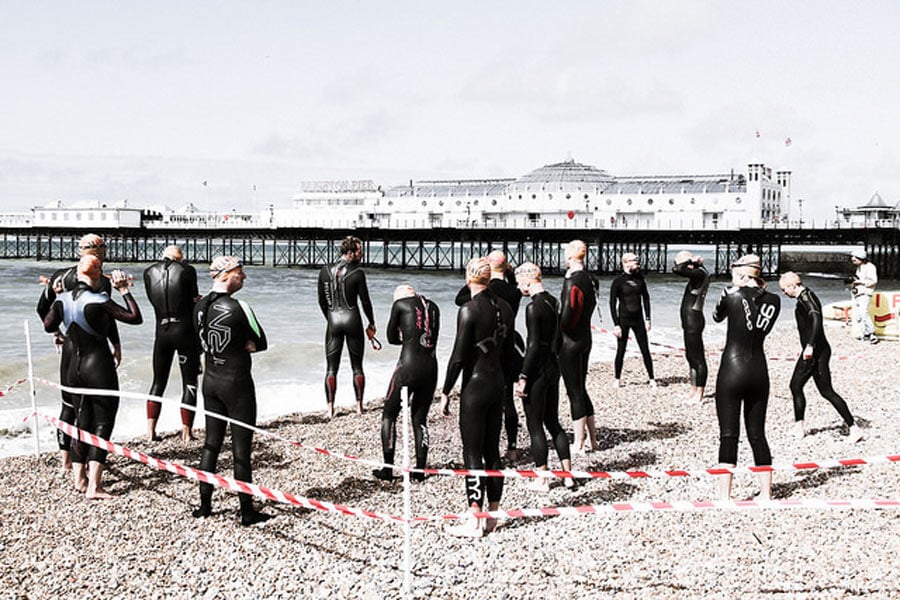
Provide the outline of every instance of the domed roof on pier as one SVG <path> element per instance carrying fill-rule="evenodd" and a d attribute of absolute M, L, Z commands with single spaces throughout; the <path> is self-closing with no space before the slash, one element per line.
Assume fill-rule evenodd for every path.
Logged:
<path fill-rule="evenodd" d="M 592 166 L 576 163 L 573 158 L 563 162 L 543 166 L 524 175 L 516 180 L 514 184 L 547 183 L 576 183 L 592 185 L 607 185 L 616 179 L 605 171 Z"/>

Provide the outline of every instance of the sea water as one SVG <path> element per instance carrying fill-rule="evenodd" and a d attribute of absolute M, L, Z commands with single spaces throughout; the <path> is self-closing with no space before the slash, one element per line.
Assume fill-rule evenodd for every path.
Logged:
<path fill-rule="evenodd" d="M 324 411 L 324 345 L 325 323 L 317 302 L 317 270 L 247 266 L 244 288 L 236 294 L 251 305 L 268 337 L 268 350 L 253 355 L 253 376 L 257 389 L 259 421 L 294 412 Z M 58 382 L 59 356 L 52 336 L 45 333 L 34 309 L 42 289 L 38 276 L 48 276 L 66 263 L 0 259 L 0 296 L 3 308 L 0 314 L 0 392 L 28 375 L 28 352 L 25 329 L 29 328 L 34 376 Z M 366 401 L 384 397 L 400 348 L 387 344 L 385 331 L 395 286 L 409 283 L 441 308 L 441 333 L 437 347 L 440 386 L 454 339 L 457 309 L 453 300 L 464 282 L 463 273 L 451 272 L 385 270 L 366 267 L 366 275 L 383 349 L 378 351 L 365 347 Z M 134 276 L 133 292 L 145 318 L 141 326 L 119 324 L 123 350 L 118 374 L 121 390 L 145 394 L 152 380 L 153 312 L 143 287 L 142 272 L 149 264 L 108 264 L 105 269 L 122 268 Z M 678 312 L 686 280 L 672 275 L 650 274 L 647 278 L 652 307 L 651 350 L 666 352 L 683 344 Z M 30 385 L 26 382 L 0 396 L 0 457 L 33 452 Z M 612 360 L 615 350 L 607 293 L 613 276 L 601 277 L 599 308 L 593 315 L 594 337 L 591 362 Z M 145 434 L 147 425 L 144 400 L 122 398 L 112 439 L 123 440 Z M 179 402 L 181 391 L 180 374 L 175 364 L 172 368 L 158 428 L 160 432 L 180 430 Z M 706 305 L 707 325 L 704 338 L 710 347 L 724 342 L 724 328 L 709 317 L 719 295 L 729 282 L 717 278 L 711 283 Z M 825 304 L 850 298 L 841 278 L 813 276 L 806 280 Z M 345 349 L 338 378 L 337 406 L 353 407 L 354 399 L 349 358 Z M 60 408 L 59 390 L 42 383 L 34 384 L 38 411 L 56 416 Z M 40 420 L 39 433 L 41 450 L 55 449 L 55 430 Z M 545 288 L 558 297 L 562 284 L 562 277 L 547 277 Z M 197 266 L 201 293 L 208 291 L 211 283 L 202 264 Z M 793 301 L 783 298 L 781 320 L 793 319 Z M 524 310 L 520 310 L 516 328 L 525 336 Z M 630 343 L 629 354 L 637 353 L 636 343 Z M 113 299 L 121 303 L 121 296 L 115 291 Z M 771 290 L 778 292 L 777 283 L 771 283 Z"/>

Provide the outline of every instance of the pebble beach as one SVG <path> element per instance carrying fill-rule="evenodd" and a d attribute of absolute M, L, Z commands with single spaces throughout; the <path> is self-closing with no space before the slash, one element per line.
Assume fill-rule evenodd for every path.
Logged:
<path fill-rule="evenodd" d="M 497 530 L 482 539 L 451 538 L 440 521 L 413 524 L 411 592 L 404 590 L 403 558 L 404 528 L 399 523 L 256 501 L 274 519 L 246 529 L 238 523 L 236 494 L 217 489 L 210 519 L 194 519 L 189 515 L 198 502 L 196 482 L 113 455 L 104 480 L 113 500 L 89 501 L 72 489 L 55 453 L 0 459 L 0 598 L 602 598 L 699 598 L 720 597 L 839 598 L 864 595 L 877 598 L 900 597 L 900 512 L 896 509 L 816 509 L 810 508 L 625 512 L 501 520 Z M 834 353 L 831 365 L 835 389 L 845 398 L 867 437 L 851 444 L 835 410 L 807 384 L 807 437 L 796 437 L 788 383 L 800 345 L 793 322 L 779 323 L 766 344 L 772 383 L 766 430 L 776 466 L 831 459 L 896 455 L 900 450 L 900 388 L 897 384 L 900 343 L 862 344 L 844 327 L 829 326 L 826 331 Z M 639 357 L 627 357 L 622 388 L 612 389 L 612 363 L 592 364 L 588 386 L 596 411 L 601 450 L 573 457 L 575 470 L 705 469 L 716 465 L 718 430 L 713 399 L 720 347 L 709 348 L 710 380 L 703 403 L 688 402 L 687 364 L 679 353 L 658 347 L 653 359 L 659 388 L 650 388 Z M 254 483 L 302 496 L 384 514 L 403 515 L 402 483 L 375 480 L 368 465 L 330 457 L 258 433 L 253 440 Z M 568 491 L 557 479 L 548 493 L 528 490 L 523 480 L 507 480 L 501 509 L 599 505 L 614 503 L 717 499 L 716 480 L 710 476 L 635 479 L 594 479 Z M 900 498 L 900 463 L 775 472 L 773 494 L 776 500 Z M 328 422 L 323 413 L 289 415 L 260 426 L 280 436 L 337 452 L 380 461 L 380 400 L 373 400 L 363 415 L 347 412 Z M 412 515 L 429 516 L 465 511 L 464 483 L 459 477 L 434 476 L 412 486 Z M 451 417 L 440 417 L 437 402 L 429 415 L 431 467 L 463 467 L 455 400 Z M 152 456 L 197 467 L 202 445 L 202 429 L 197 441 L 184 445 L 174 433 L 153 444 L 137 438 L 123 444 Z M 753 475 L 737 474 L 734 481 L 734 500 L 750 498 L 757 488 Z M 522 415 L 520 421 L 518 469 L 533 468 Z M 738 466 L 753 464 L 742 428 Z M 228 441 L 218 464 L 221 475 L 232 475 Z M 571 438 L 568 403 L 562 392 L 560 414 Z M 560 466 L 551 448 L 551 469 Z"/>

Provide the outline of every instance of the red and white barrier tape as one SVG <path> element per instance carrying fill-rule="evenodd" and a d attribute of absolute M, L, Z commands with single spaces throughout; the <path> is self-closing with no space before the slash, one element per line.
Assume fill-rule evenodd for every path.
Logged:
<path fill-rule="evenodd" d="M 9 385 L 2 389 L 0 389 L 0 398 L 6 395 L 14 389 L 29 380 L 26 378 L 22 378 Z"/>
<path fill-rule="evenodd" d="M 734 467 L 720 467 L 704 469 L 690 469 L 615 471 L 584 471 L 489 469 L 408 469 L 409 472 L 419 472 L 433 475 L 519 478 L 523 479 L 538 478 L 621 479 L 663 478 L 670 477 L 701 477 L 728 474 L 786 471 L 796 471 L 896 463 L 900 462 L 900 454 L 803 462 L 785 465 Z M 371 466 L 404 470 L 399 466 L 366 459 L 305 444 L 257 427 L 211 412 L 205 412 L 209 415 L 304 449 L 310 450 L 323 455 Z M 63 386 L 41 378 L 34 378 L 38 381 L 71 393 L 145 398 L 149 395 L 96 389 Z"/>
<path fill-rule="evenodd" d="M 709 510 L 788 509 L 804 508 L 813 509 L 871 509 L 875 508 L 896 509 L 900 508 L 900 500 L 886 499 L 783 499 L 785 500 L 705 501 L 639 502 L 617 503 L 568 507 L 552 507 L 442 515 L 439 519 L 450 520 L 474 516 L 478 518 L 514 518 L 560 516 L 571 516 L 587 514 L 601 514 L 631 512 L 675 512 Z"/>
<path fill-rule="evenodd" d="M 330 512 L 391 522 L 422 522 L 460 519 L 474 516 L 480 518 L 504 518 L 508 519 L 549 516 L 570 516 L 588 514 L 661 511 L 668 512 L 719 509 L 733 510 L 807 508 L 819 509 L 882 508 L 900 508 L 900 501 L 885 499 L 853 499 L 837 500 L 805 499 L 759 501 L 691 501 L 616 503 L 567 507 L 526 508 L 502 511 L 451 513 L 434 516 L 418 516 L 410 518 L 354 508 L 290 494 L 255 484 L 248 483 L 156 458 L 100 438 L 50 416 L 41 414 L 43 418 L 72 437 L 76 437 L 84 442 L 147 465 L 155 469 L 168 471 L 180 476 L 269 500 L 324 512 Z"/>
<path fill-rule="evenodd" d="M 193 468 L 177 463 L 160 459 L 98 437 L 48 415 L 34 412 L 71 437 L 114 454 L 137 461 L 159 470 L 167 471 L 186 478 L 210 484 L 237 492 L 253 495 L 264 499 L 325 512 L 333 512 L 389 521 L 403 521 L 402 517 L 358 509 L 295 495 Z"/>
<path fill-rule="evenodd" d="M 615 471 L 514 470 L 510 469 L 494 470 L 462 469 L 421 469 L 425 474 L 443 475 L 518 478 L 526 479 L 531 478 L 563 479 L 567 478 L 590 479 L 636 479 L 682 477 L 702 477 L 728 474 L 799 471 L 857 466 L 900 463 L 900 455 L 885 455 L 860 458 L 837 459 L 781 465 L 735 467 L 721 467 L 702 469 L 685 470 L 681 469 L 666 470 Z"/>
<path fill-rule="evenodd" d="M 279 440 L 299 448 L 312 451 L 324 455 L 379 468 L 392 468 L 395 466 L 378 461 L 363 458 L 308 445 L 272 432 L 214 412 L 200 409 L 194 406 L 172 401 L 162 397 L 147 394 L 130 392 L 89 388 L 78 388 L 62 385 L 40 377 L 34 377 L 36 381 L 69 393 L 116 397 L 143 400 L 152 400 L 168 404 L 173 404 L 229 423 L 233 425 L 239 425 L 256 433 Z"/>

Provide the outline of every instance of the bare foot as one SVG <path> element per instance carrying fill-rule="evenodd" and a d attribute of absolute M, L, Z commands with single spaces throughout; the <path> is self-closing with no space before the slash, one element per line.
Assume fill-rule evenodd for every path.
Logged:
<path fill-rule="evenodd" d="M 333 402 L 327 404 L 327 417 L 329 420 L 334 419 L 335 415 L 335 406 Z"/>
<path fill-rule="evenodd" d="M 196 439 L 190 427 L 182 427 L 182 442 L 187 443 Z"/>
<path fill-rule="evenodd" d="M 81 480 L 73 482 L 73 488 L 78 492 L 83 493 L 87 492 L 88 482 L 86 477 Z"/>
<path fill-rule="evenodd" d="M 357 402 L 356 405 L 356 411 L 358 415 L 360 415 L 364 413 L 364 407 L 362 402 Z"/>
<path fill-rule="evenodd" d="M 104 490 L 106 489 L 98 488 L 94 490 L 87 490 L 85 495 L 87 499 L 92 500 L 98 500 L 111 499 L 115 497 Z"/>
<path fill-rule="evenodd" d="M 485 536 L 485 527 L 484 520 L 473 517 L 467 517 L 461 520 L 459 524 L 445 527 L 447 533 L 456 537 L 466 537 L 479 538 Z"/>

